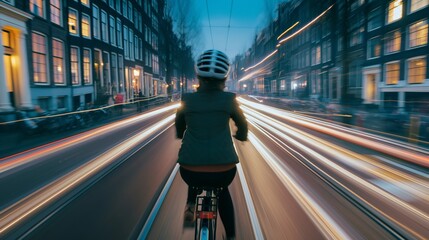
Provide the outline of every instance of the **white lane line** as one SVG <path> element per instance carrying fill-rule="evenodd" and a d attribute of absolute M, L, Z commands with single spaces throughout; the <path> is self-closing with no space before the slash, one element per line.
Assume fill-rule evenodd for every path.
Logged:
<path fill-rule="evenodd" d="M 258 219 L 250 192 L 244 173 L 242 167 L 240 163 L 237 164 L 237 169 L 240 180 L 242 186 L 245 199 L 249 213 L 252 226 L 255 237 L 258 240 L 263 240 L 264 238 L 260 224 Z"/>
<path fill-rule="evenodd" d="M 138 237 L 139 240 L 145 240 L 147 237 L 159 211 L 164 200 L 168 192 L 171 187 L 173 181 L 179 169 L 179 164 L 176 164 L 175 168 L 173 169 L 172 173 L 169 178 L 161 193 L 156 202 L 154 207 L 149 215 L 149 216 L 142 229 Z"/>
<path fill-rule="evenodd" d="M 279 178 L 288 191 L 290 192 L 297 202 L 307 214 L 326 239 L 352 239 L 340 226 L 317 202 L 299 182 L 294 173 L 290 171 L 278 157 L 274 153 L 270 152 L 266 146 L 251 132 L 249 132 L 249 140 L 265 160 L 274 172 Z"/>

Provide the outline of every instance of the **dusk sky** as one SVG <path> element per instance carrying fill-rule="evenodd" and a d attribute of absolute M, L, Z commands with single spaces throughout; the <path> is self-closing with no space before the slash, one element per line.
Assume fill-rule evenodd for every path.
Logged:
<path fill-rule="evenodd" d="M 280 0 L 192 0 L 193 6 L 189 5 L 189 13 L 195 11 L 201 26 L 201 37 L 194 46 L 194 50 L 197 54 L 207 49 L 214 48 L 226 52 L 231 60 L 238 54 L 245 52 L 251 45 L 256 33 L 263 28 L 267 24 L 268 14 L 268 7 L 273 11 Z M 230 23 L 229 36 L 227 27 L 230 19 Z M 212 33 L 210 33 L 210 24 Z M 181 1 L 177 1 L 176 4 Z"/>

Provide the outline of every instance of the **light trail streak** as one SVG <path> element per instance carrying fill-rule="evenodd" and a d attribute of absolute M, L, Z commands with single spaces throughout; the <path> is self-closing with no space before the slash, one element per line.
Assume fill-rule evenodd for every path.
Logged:
<path fill-rule="evenodd" d="M 239 78 L 238 82 L 245 81 L 251 78 L 261 76 L 265 74 L 269 74 L 271 70 L 271 66 L 274 62 L 274 60 L 273 60 L 269 62 L 269 63 L 262 67 L 257 70 L 251 72 L 247 74 L 240 79 Z"/>
<path fill-rule="evenodd" d="M 264 62 L 276 53 L 278 52 L 278 49 L 275 50 L 271 53 L 258 63 L 244 70 L 245 72 L 256 67 Z"/>
<path fill-rule="evenodd" d="M 315 165 L 314 163 L 293 149 L 299 149 L 309 155 L 314 159 L 321 163 L 343 177 L 351 180 L 359 185 L 364 189 L 369 190 L 376 196 L 382 199 L 386 199 L 389 203 L 394 204 L 395 209 L 401 209 L 414 221 L 420 223 L 424 223 L 423 225 L 429 226 L 429 215 L 417 209 L 393 195 L 362 179 L 356 175 L 308 147 L 309 146 L 313 146 L 319 149 L 329 148 L 329 146 L 320 144 L 304 135 L 303 135 L 298 132 L 294 132 L 293 128 L 287 127 L 284 124 L 272 119 L 265 115 L 261 115 L 259 116 L 253 112 L 246 111 L 246 117 L 256 128 L 261 130 L 261 132 L 268 136 L 258 125 L 262 126 L 282 139 L 281 141 L 273 141 L 280 146 L 285 145 L 286 142 L 292 144 L 293 148 L 286 145 L 290 150 L 296 153 L 319 172 L 328 177 L 339 186 L 351 193 L 356 198 L 363 202 L 372 209 L 379 213 L 391 222 L 416 236 L 420 238 L 423 236 L 403 224 L 388 213 L 384 212 L 357 194 L 340 182 Z M 343 154 L 332 149 L 326 149 L 324 150 L 338 156 L 341 158 Z M 303 144 L 286 135 L 285 133 L 292 135 L 306 143 Z M 348 158 L 350 160 L 357 160 Z M 270 136 L 269 138 L 273 140 Z"/>
<path fill-rule="evenodd" d="M 294 33 L 287 37 L 279 41 L 279 43 L 280 45 L 284 43 L 286 41 L 292 38 L 300 33 L 313 24 L 328 12 L 334 5 L 332 5 L 328 8 L 318 16 L 303 27 L 298 30 Z"/>
<path fill-rule="evenodd" d="M 426 167 L 429 167 L 429 156 L 423 153 L 423 154 L 402 149 L 382 143 L 377 142 L 373 140 L 353 135 L 346 132 L 342 132 L 319 124 L 316 124 L 300 119 L 299 115 L 295 115 L 287 112 L 283 110 L 281 110 L 261 104 L 255 103 L 239 98 L 238 100 L 242 103 L 251 107 L 259 110 L 282 118 L 288 121 L 298 124 L 302 126 L 322 133 L 327 134 L 342 140 L 361 146 L 398 158 L 407 161 Z"/>
<path fill-rule="evenodd" d="M 322 151 L 334 156 L 341 161 L 355 169 L 359 169 L 366 174 L 370 173 L 388 182 L 397 182 L 398 177 L 421 186 L 421 189 L 425 189 L 425 191 L 415 191 L 415 189 L 410 186 L 406 190 L 404 185 L 403 189 L 407 191 L 420 196 L 424 200 L 429 201 L 429 184 L 410 174 L 407 174 L 385 165 L 382 165 L 372 159 L 346 149 L 300 130 L 285 124 L 277 120 L 246 107 L 243 107 L 245 113 L 252 115 L 249 117 L 258 119 L 266 124 L 265 127 L 271 126 L 282 132 L 293 136 L 298 139 L 305 140 L 306 143 L 316 148 L 320 151 Z M 424 173 L 419 176 L 426 176 Z M 375 166 L 378 170 L 374 169 Z"/>
<path fill-rule="evenodd" d="M 304 187 L 299 184 L 299 180 L 296 179 L 295 174 L 288 169 L 276 155 L 269 151 L 267 147 L 251 132 L 249 134 L 249 141 L 252 143 L 284 185 L 308 215 L 313 222 L 327 239 L 353 239 L 344 232 L 344 231 L 318 203 L 307 192 Z"/>
<path fill-rule="evenodd" d="M 146 130 L 135 136 L 126 140 L 97 157 L 93 160 L 80 167 L 57 180 L 26 197 L 4 210 L 0 212 L 0 237 L 22 222 L 29 218 L 53 202 L 59 199 L 67 193 L 92 177 L 116 161 L 119 157 L 128 153 L 142 142 L 158 131 L 167 129 L 166 126 L 170 124 L 170 128 L 175 117 L 175 114 L 173 114 L 150 127 Z"/>
<path fill-rule="evenodd" d="M 123 120 L 113 123 L 70 137 L 60 140 L 20 153 L 0 159 L 0 173 L 4 172 L 27 163 L 38 159 L 42 159 L 46 156 L 62 150 L 76 145 L 83 144 L 88 141 L 98 136 L 102 133 L 108 131 L 116 130 L 127 125 L 140 121 L 151 118 L 169 111 L 179 107 L 179 104 L 175 104 L 170 106 L 152 111 L 144 114 Z"/>
<path fill-rule="evenodd" d="M 285 34 L 295 27 L 295 26 L 299 24 L 299 21 L 298 21 L 290 27 L 277 37 L 277 41 L 278 40 Z"/>

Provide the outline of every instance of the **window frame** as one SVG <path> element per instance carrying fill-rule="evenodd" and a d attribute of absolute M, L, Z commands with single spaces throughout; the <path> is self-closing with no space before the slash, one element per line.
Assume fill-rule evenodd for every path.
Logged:
<path fill-rule="evenodd" d="M 36 43 L 35 42 L 33 38 L 33 34 L 35 34 L 43 37 L 44 39 L 45 53 L 37 52 L 35 52 L 35 49 L 33 45 L 32 46 L 32 57 L 33 73 L 33 83 L 36 85 L 42 85 L 47 86 L 45 85 L 50 85 L 50 77 L 48 73 L 49 66 L 48 55 L 48 40 L 47 35 L 44 34 L 36 31 L 32 31 L 32 44 Z M 46 82 L 36 82 L 34 79 L 34 78 L 36 75 L 34 64 L 34 55 L 35 53 L 39 54 L 44 55 L 45 63 L 45 68 L 44 66 L 45 73 Z"/>
<path fill-rule="evenodd" d="M 424 84 L 427 79 L 427 59 L 426 55 L 421 55 L 423 56 L 418 56 L 411 58 L 407 59 L 406 62 L 406 68 L 407 84 L 413 85 L 418 84 Z M 410 75 L 409 65 L 411 61 L 420 60 L 418 59 L 423 59 L 425 62 L 425 68 L 423 72 L 424 72 L 424 77 L 422 82 L 415 82 L 411 83 L 410 80 Z"/>
<path fill-rule="evenodd" d="M 75 36 L 80 36 L 79 18 L 79 11 L 76 10 L 76 9 L 69 7 L 68 16 L 68 31 L 70 35 Z M 76 15 L 75 23 L 76 21 L 76 30 L 75 28 L 76 33 L 72 33 L 70 30 L 70 14 L 71 12 L 75 12 L 76 13 L 75 17 Z"/>
<path fill-rule="evenodd" d="M 402 36 L 400 28 L 386 33 L 384 39 L 384 55 L 388 55 L 393 54 L 400 52 L 401 52 L 402 44 Z M 394 43 L 396 38 L 394 37 L 396 32 L 399 32 L 399 49 L 395 51 L 388 51 L 388 46 L 389 48 L 390 39 L 392 42 L 392 46 L 394 46 Z M 389 38 L 390 36 L 391 33 L 392 38 Z"/>
<path fill-rule="evenodd" d="M 408 50 L 411 49 L 420 48 L 418 47 L 423 47 L 427 46 L 428 42 L 428 36 L 429 28 L 428 19 L 419 19 L 419 20 L 412 23 L 408 25 L 406 30 L 407 36 L 406 41 L 407 39 L 406 45 Z M 423 21 L 427 22 L 426 23 L 426 34 L 424 35 L 426 39 L 426 42 L 423 44 L 419 45 L 411 46 L 411 35 L 410 28 L 414 25 L 418 24 L 419 23 Z M 422 30 L 416 30 L 418 31 L 415 31 L 412 33 L 416 33 Z"/>
<path fill-rule="evenodd" d="M 404 1 L 402 0 L 392 0 L 387 3 L 386 19 L 386 25 L 396 22 L 400 20 L 404 17 Z M 396 19 L 391 19 L 393 20 L 389 21 L 389 16 L 391 8 L 392 10 L 396 8 L 397 7 L 390 8 L 390 4 L 396 1 L 400 1 L 401 3 L 401 15 L 400 17 Z"/>
<path fill-rule="evenodd" d="M 91 17 L 88 15 L 84 13 L 82 13 L 81 20 L 81 33 L 82 37 L 89 39 L 91 39 L 92 35 L 90 34 L 92 33 L 91 28 L 92 27 L 91 24 Z M 88 21 L 88 36 L 84 35 L 84 27 L 83 29 L 84 23 L 84 18 L 86 17 Z"/>
<path fill-rule="evenodd" d="M 401 80 L 401 62 L 402 61 L 398 60 L 396 61 L 386 62 L 384 65 L 384 77 L 385 77 L 384 81 L 385 85 L 391 86 L 398 85 Z M 392 65 L 393 64 L 398 64 L 399 68 L 398 69 L 398 78 L 396 83 L 388 83 L 388 73 L 387 69 L 388 65 Z M 390 72 L 392 72 L 391 70 Z"/>
<path fill-rule="evenodd" d="M 80 58 L 80 50 L 79 46 L 71 45 L 70 46 L 70 81 L 72 86 L 80 86 L 82 83 L 81 79 Z M 76 49 L 76 53 L 77 53 L 76 57 L 77 71 L 77 83 L 74 83 L 73 74 L 72 76 L 73 65 L 71 65 L 75 62 L 72 59 L 72 48 Z"/>
<path fill-rule="evenodd" d="M 50 20 L 51 22 L 60 26 L 63 26 L 63 14 L 62 2 L 61 0 L 57 0 L 59 4 L 58 8 L 57 6 L 53 4 L 53 0 L 50 0 L 50 4 L 49 2 L 50 8 Z M 53 15 L 53 8 L 59 10 L 59 14 L 58 19 L 59 17 L 59 23 L 53 21 L 52 17 Z"/>
<path fill-rule="evenodd" d="M 54 74 L 53 75 L 53 81 L 55 85 L 63 86 L 67 85 L 65 73 L 66 72 L 65 65 L 65 46 L 64 41 L 61 40 L 57 38 L 52 38 L 52 58 Z M 55 63 L 55 58 L 59 59 L 59 58 L 63 61 L 61 61 L 62 66 L 61 66 L 63 70 L 62 71 L 62 79 L 63 79 L 62 83 L 58 83 L 56 80 L 56 76 L 57 76 L 55 68 L 56 68 Z M 54 47 L 54 41 L 61 43 L 62 49 L 62 56 L 60 57 L 56 56 L 55 54 Z"/>
<path fill-rule="evenodd" d="M 82 62 L 83 84 L 86 85 L 91 85 L 93 84 L 92 69 L 92 62 L 93 64 L 92 56 L 92 52 L 90 48 L 83 48 L 82 57 Z M 88 66 L 89 72 L 89 82 L 86 82 L 85 75 L 85 51 L 88 51 L 89 53 L 89 68 Z"/>
<path fill-rule="evenodd" d="M 29 8 L 30 12 L 36 16 L 46 19 L 46 1 L 44 0 L 30 0 L 29 3 Z M 38 5 L 33 2 L 37 1 L 35 2 L 40 1 L 41 1 L 41 3 L 42 15 L 41 15 L 37 13 L 36 12 L 34 8 L 33 10 L 32 7 L 33 5 L 33 9 L 35 5 L 36 6 L 39 7 Z"/>

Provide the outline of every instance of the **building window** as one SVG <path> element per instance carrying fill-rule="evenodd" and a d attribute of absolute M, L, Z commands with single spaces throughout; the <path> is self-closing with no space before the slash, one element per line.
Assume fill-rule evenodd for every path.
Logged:
<path fill-rule="evenodd" d="M 115 5 L 114 4 L 114 0 L 109 0 L 109 6 L 114 9 Z"/>
<path fill-rule="evenodd" d="M 33 32 L 32 35 L 32 44 L 33 70 L 34 82 L 37 83 L 46 84 L 48 83 L 47 74 L 47 52 L 46 37 L 42 35 Z"/>
<path fill-rule="evenodd" d="M 428 6 L 429 4 L 429 0 L 411 0 L 410 5 L 410 12 L 412 13 L 421 9 Z"/>
<path fill-rule="evenodd" d="M 116 32 L 115 28 L 116 22 L 114 17 L 112 16 L 109 17 L 110 35 L 110 39 L 111 45 L 116 46 Z"/>
<path fill-rule="evenodd" d="M 118 84 L 117 76 L 118 72 L 117 65 L 117 55 L 114 53 L 112 53 L 111 56 L 111 77 L 113 88 L 117 92 L 119 91 L 118 87 L 117 83 Z"/>
<path fill-rule="evenodd" d="M 401 45 L 401 34 L 400 30 L 396 30 L 386 34 L 385 41 L 385 52 L 388 53 L 392 53 L 400 51 Z"/>
<path fill-rule="evenodd" d="M 64 96 L 58 96 L 57 99 L 57 109 L 65 109 L 66 107 L 66 98 L 68 97 Z"/>
<path fill-rule="evenodd" d="M 102 36 L 102 40 L 108 43 L 109 42 L 108 35 L 108 27 L 107 18 L 107 14 L 106 12 L 102 10 L 101 13 L 101 26 Z"/>
<path fill-rule="evenodd" d="M 286 90 L 286 80 L 281 80 L 280 83 L 280 90 L 282 91 Z"/>
<path fill-rule="evenodd" d="M 93 16 L 92 14 L 93 20 L 93 32 L 94 38 L 99 39 L 100 39 L 100 27 L 99 12 L 99 8 L 95 5 L 93 5 L 93 12 L 92 10 Z"/>
<path fill-rule="evenodd" d="M 64 74 L 65 71 L 64 66 L 64 46 L 63 42 L 59 41 L 60 40 L 53 39 L 52 44 L 53 44 L 52 49 L 53 47 L 53 60 L 54 80 L 55 84 L 65 85 Z"/>
<path fill-rule="evenodd" d="M 400 63 L 398 62 L 394 62 L 396 63 L 387 63 L 386 66 L 386 84 L 390 85 L 397 84 L 398 84 L 400 75 Z"/>
<path fill-rule="evenodd" d="M 91 50 L 89 49 L 84 49 L 83 52 L 83 76 L 84 84 L 87 85 L 92 83 L 91 66 Z"/>
<path fill-rule="evenodd" d="M 11 44 L 11 35 L 9 31 L 2 30 L 2 43 L 4 47 L 10 48 L 12 47 Z"/>
<path fill-rule="evenodd" d="M 421 58 L 417 59 L 413 59 L 408 61 L 408 83 L 413 84 L 415 84 L 424 83 L 426 76 L 426 59 L 424 58 Z"/>
<path fill-rule="evenodd" d="M 380 57 L 381 53 L 381 41 L 380 37 L 376 37 L 371 39 L 368 41 L 368 50 L 367 55 L 368 53 L 368 59 Z"/>
<path fill-rule="evenodd" d="M 105 92 L 111 94 L 112 92 L 112 87 L 110 79 L 110 57 L 108 52 L 104 52 L 102 53 L 103 63 L 102 67 L 103 71 L 103 81 L 105 89 L 104 88 Z"/>
<path fill-rule="evenodd" d="M 401 0 L 394 0 L 390 2 L 388 6 L 388 12 L 387 23 L 391 23 L 398 20 L 402 18 L 403 8 L 403 1 Z"/>
<path fill-rule="evenodd" d="M 117 20 L 117 24 L 116 28 L 117 32 L 117 46 L 120 48 L 122 48 L 122 24 L 120 20 L 118 18 Z"/>
<path fill-rule="evenodd" d="M 350 47 L 352 47 L 362 43 L 363 39 L 363 37 L 364 27 L 362 27 L 357 29 L 352 32 L 352 35 L 350 39 Z"/>
<path fill-rule="evenodd" d="M 79 49 L 76 47 L 71 47 L 70 50 L 70 55 L 71 73 L 71 80 L 73 85 L 77 85 L 80 84 L 80 80 L 79 63 Z"/>
<path fill-rule="evenodd" d="M 81 0 L 81 3 L 86 6 L 89 7 L 90 5 L 89 0 Z"/>
<path fill-rule="evenodd" d="M 121 0 L 116 0 L 116 9 L 118 13 L 121 13 Z"/>
<path fill-rule="evenodd" d="M 423 20 L 413 24 L 409 26 L 408 30 L 409 34 L 409 41 L 408 43 L 410 48 L 422 46 L 427 44 L 428 32 L 428 27 L 427 20 Z"/>
<path fill-rule="evenodd" d="M 30 10 L 33 14 L 37 16 L 42 17 L 44 18 L 45 16 L 44 0 L 30 0 Z"/>
<path fill-rule="evenodd" d="M 50 16 L 51 22 L 55 23 L 59 25 L 62 25 L 62 16 L 61 1 L 59 0 L 51 0 L 50 3 Z"/>
<path fill-rule="evenodd" d="M 84 14 L 82 14 L 81 24 L 82 26 L 82 36 L 88 38 L 92 37 L 91 36 L 90 29 L 91 29 L 90 24 L 90 17 L 88 15 Z"/>
<path fill-rule="evenodd" d="M 378 8 L 371 11 L 368 16 L 368 31 L 370 31 L 378 28 L 381 27 L 382 23 L 382 19 L 381 8 Z"/>
<path fill-rule="evenodd" d="M 124 27 L 124 32 L 123 30 L 124 38 L 124 51 L 125 59 L 128 59 L 129 58 L 129 54 L 128 47 L 129 49 L 128 34 L 128 29 L 125 25 Z"/>
<path fill-rule="evenodd" d="M 122 92 L 124 91 L 124 64 L 123 57 L 122 55 L 118 55 L 118 71 L 119 77 L 118 77 L 120 82 L 119 85 L 119 91 Z"/>
<path fill-rule="evenodd" d="M 78 13 L 77 11 L 73 9 L 69 9 L 68 26 L 69 24 L 69 33 L 72 35 L 79 35 L 78 20 Z"/>
<path fill-rule="evenodd" d="M 134 47 L 135 57 L 138 61 L 140 59 L 139 48 L 139 44 L 137 35 L 135 35 L 134 38 Z"/>
<path fill-rule="evenodd" d="M 152 58 L 152 62 L 153 72 L 155 74 L 159 74 L 159 64 L 158 55 L 153 54 Z"/>
<path fill-rule="evenodd" d="M 132 23 L 133 21 L 133 9 L 132 4 L 129 0 L 128 3 L 128 18 Z"/>
<path fill-rule="evenodd" d="M 126 18 L 128 18 L 127 13 L 127 0 L 122 0 L 122 8 L 123 16 Z M 117 0 L 119 1 L 121 0 Z"/>
<path fill-rule="evenodd" d="M 130 52 L 129 56 L 131 60 L 134 60 L 134 34 L 132 30 L 130 28 L 129 31 L 129 54 Z"/>

